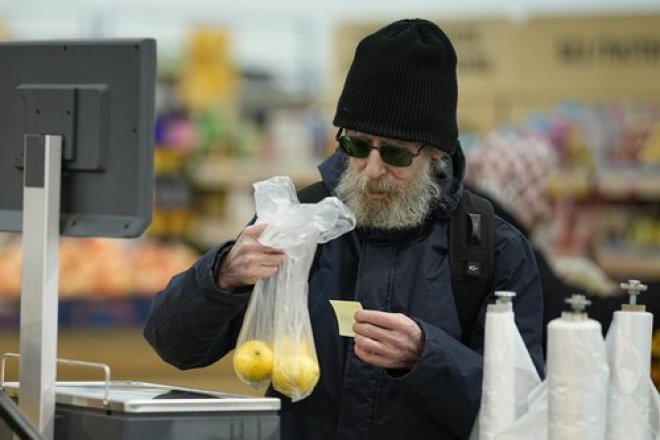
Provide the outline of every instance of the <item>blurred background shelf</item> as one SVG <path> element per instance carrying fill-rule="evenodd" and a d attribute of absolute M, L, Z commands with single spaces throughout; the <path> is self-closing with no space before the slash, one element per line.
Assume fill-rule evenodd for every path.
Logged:
<path fill-rule="evenodd" d="M 614 279 L 624 280 L 630 278 L 644 280 L 660 280 L 660 247 L 648 248 L 634 248 L 610 247 L 604 246 L 597 249 L 595 259 L 598 265 L 602 267 L 604 271 Z M 657 313 L 660 311 L 653 311 Z"/>
<path fill-rule="evenodd" d="M 606 201 L 625 201 L 630 203 L 647 201 L 652 202 L 660 200 L 660 167 L 650 168 L 632 168 L 621 170 L 611 170 L 600 171 L 596 175 L 593 170 L 587 169 L 560 170 L 551 177 L 547 190 L 548 194 L 555 198 L 570 196 L 579 199 L 596 198 Z"/>
<path fill-rule="evenodd" d="M 308 160 L 294 162 L 287 161 L 235 159 L 218 156 L 212 156 L 204 159 L 190 169 L 191 183 L 200 189 L 213 190 L 226 190 L 234 192 L 245 192 L 252 196 L 253 183 L 277 175 L 284 175 L 290 177 L 296 186 L 305 186 L 319 180 L 320 176 L 316 168 L 319 162 Z"/>

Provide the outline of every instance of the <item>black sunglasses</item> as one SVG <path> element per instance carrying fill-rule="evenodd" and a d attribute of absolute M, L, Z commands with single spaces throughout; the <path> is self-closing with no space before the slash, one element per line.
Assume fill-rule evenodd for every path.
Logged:
<path fill-rule="evenodd" d="M 368 157 L 372 149 L 378 150 L 381 158 L 386 164 L 398 167 L 406 167 L 411 165 L 414 158 L 420 155 L 421 150 L 428 145 L 421 145 L 415 153 L 408 148 L 384 144 L 377 148 L 366 141 L 355 137 L 345 135 L 341 135 L 342 130 L 338 131 L 336 138 L 339 144 L 339 148 L 348 156 L 358 158 L 364 158 Z"/>

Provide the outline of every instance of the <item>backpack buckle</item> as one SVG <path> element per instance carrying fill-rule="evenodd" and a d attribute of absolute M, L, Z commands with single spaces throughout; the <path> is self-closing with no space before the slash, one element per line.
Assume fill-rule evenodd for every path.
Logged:
<path fill-rule="evenodd" d="M 467 213 L 468 219 L 468 242 L 472 244 L 481 244 L 481 214 L 475 213 Z"/>
<path fill-rule="evenodd" d="M 481 276 L 482 270 L 481 263 L 477 261 L 467 261 L 466 263 L 465 272 L 468 276 L 477 278 Z"/>

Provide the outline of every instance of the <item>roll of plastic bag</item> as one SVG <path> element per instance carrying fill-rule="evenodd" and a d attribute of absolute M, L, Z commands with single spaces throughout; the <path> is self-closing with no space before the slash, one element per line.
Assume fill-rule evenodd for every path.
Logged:
<path fill-rule="evenodd" d="M 539 385 L 541 381 L 522 338 L 515 324 L 511 302 L 503 304 L 492 304 L 488 306 L 485 324 L 484 364 L 481 406 L 478 418 L 478 439 L 483 440 L 493 440 L 497 434 L 509 427 L 528 410 L 528 398 L 532 390 Z"/>
<path fill-rule="evenodd" d="M 551 321 L 548 325 L 548 352 L 547 369 L 548 391 L 548 439 L 553 440 L 601 440 L 605 438 L 608 395 L 609 373 L 605 343 L 602 336 L 600 323 L 589 318 L 577 319 L 566 313 L 561 318 Z"/>
<path fill-rule="evenodd" d="M 652 407 L 649 413 L 650 418 L 649 422 L 651 433 L 651 437 L 655 440 L 660 440 L 660 393 L 656 390 L 652 395 Z M 649 386 L 655 389 L 655 385 L 649 376 L 648 380 Z"/>
<path fill-rule="evenodd" d="M 545 380 L 531 391 L 528 397 L 528 411 L 504 431 L 495 436 L 495 440 L 528 440 L 533 438 L 535 440 L 548 440 L 548 381 Z"/>
<path fill-rule="evenodd" d="M 613 320 L 606 338 L 609 363 L 611 371 L 610 380 L 610 389 L 606 436 L 606 440 L 651 440 L 656 438 L 658 432 L 657 419 L 658 421 L 657 391 L 650 380 L 651 349 L 653 328 L 653 314 L 642 311 L 618 311 L 614 313 Z"/>

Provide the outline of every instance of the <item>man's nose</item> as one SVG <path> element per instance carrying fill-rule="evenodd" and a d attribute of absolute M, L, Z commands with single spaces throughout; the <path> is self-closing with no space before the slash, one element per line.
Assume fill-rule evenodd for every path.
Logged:
<path fill-rule="evenodd" d="M 374 144 L 376 148 L 372 148 L 369 155 L 366 159 L 367 163 L 366 162 L 365 172 L 368 177 L 373 178 L 377 178 L 381 176 L 387 172 L 387 168 L 380 155 L 380 151 L 377 149 L 380 145 Z"/>

